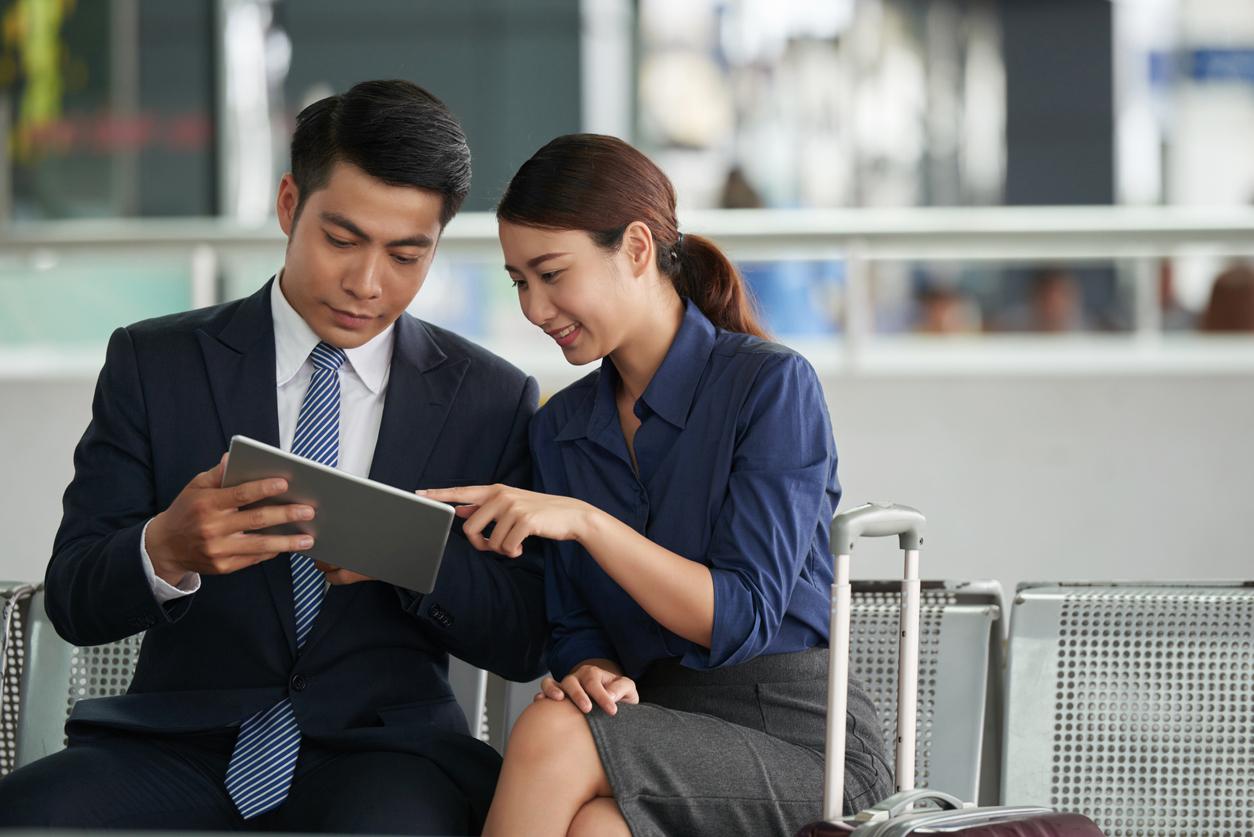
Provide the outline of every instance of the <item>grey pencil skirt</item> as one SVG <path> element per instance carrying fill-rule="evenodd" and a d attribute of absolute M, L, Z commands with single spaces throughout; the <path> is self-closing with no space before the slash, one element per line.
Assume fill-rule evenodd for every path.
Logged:
<path fill-rule="evenodd" d="M 705 671 L 682 668 L 675 660 L 654 664 L 638 683 L 639 705 L 621 705 L 615 717 L 595 708 L 587 717 L 610 786 L 634 837 L 661 837 L 668 835 L 791 835 L 803 825 L 820 817 L 822 806 L 828 649 L 818 648 L 802 652 L 759 657 L 740 665 Z M 875 709 L 862 686 L 852 679 L 849 686 L 844 794 L 846 813 L 860 810 L 891 794 L 891 778 Z"/>

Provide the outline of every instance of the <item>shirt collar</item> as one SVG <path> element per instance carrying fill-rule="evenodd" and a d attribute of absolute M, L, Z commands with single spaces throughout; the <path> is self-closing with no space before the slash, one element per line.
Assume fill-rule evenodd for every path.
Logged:
<path fill-rule="evenodd" d="M 320 339 L 289 302 L 281 290 L 282 271 L 280 271 L 271 288 L 271 308 L 275 335 L 276 381 L 279 386 L 286 384 L 297 374 Z M 353 370 L 371 392 L 378 394 L 385 385 L 390 365 L 394 340 L 394 324 L 361 346 L 345 350 L 347 361 Z"/>
<path fill-rule="evenodd" d="M 679 429 L 684 428 L 699 381 L 706 367 L 716 339 L 716 328 L 692 301 L 685 300 L 685 311 L 681 325 L 661 365 L 640 398 L 652 411 Z"/>
<path fill-rule="evenodd" d="M 685 313 L 679 329 L 663 361 L 641 397 L 648 409 L 679 429 L 683 429 L 699 382 L 715 345 L 717 332 L 714 326 L 693 302 L 685 299 Z M 618 425 L 612 423 L 617 415 L 615 392 L 619 376 L 609 356 L 603 359 L 596 385 L 580 407 L 565 424 L 557 437 L 558 441 L 579 438 L 596 438 L 604 428 Z"/>

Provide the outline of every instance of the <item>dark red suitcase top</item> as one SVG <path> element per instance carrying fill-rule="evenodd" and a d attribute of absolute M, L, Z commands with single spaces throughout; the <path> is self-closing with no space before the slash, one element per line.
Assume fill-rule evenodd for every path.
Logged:
<path fill-rule="evenodd" d="M 967 837 L 1104 837 L 1104 833 L 1091 819 L 1079 814 L 1060 813 L 1048 815 L 1040 815 L 999 823 L 976 826 L 956 832 Z"/>
<path fill-rule="evenodd" d="M 955 831 L 945 830 L 945 834 L 958 834 L 964 837 L 1104 837 L 1104 832 L 1089 818 L 1079 814 L 1058 813 L 1045 815 L 1037 815 L 991 824 L 977 825 Z M 823 822 L 810 824 L 798 831 L 796 837 L 850 837 L 851 832 L 845 827 Z M 920 833 L 925 834 L 932 830 L 925 827 Z"/>

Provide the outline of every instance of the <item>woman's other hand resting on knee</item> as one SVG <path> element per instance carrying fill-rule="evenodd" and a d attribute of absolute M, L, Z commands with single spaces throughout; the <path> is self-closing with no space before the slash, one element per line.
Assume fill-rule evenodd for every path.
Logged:
<path fill-rule="evenodd" d="M 610 660 L 602 659 L 591 659 L 578 664 L 561 682 L 548 675 L 542 681 L 540 690 L 533 701 L 570 699 L 584 714 L 591 712 L 594 703 L 611 716 L 616 715 L 618 702 L 637 704 L 639 700 L 635 682 L 623 674 L 619 666 Z"/>

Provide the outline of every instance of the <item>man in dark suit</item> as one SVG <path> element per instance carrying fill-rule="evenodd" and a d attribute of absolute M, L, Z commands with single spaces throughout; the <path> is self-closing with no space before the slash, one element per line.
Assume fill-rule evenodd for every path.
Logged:
<path fill-rule="evenodd" d="M 75 470 L 46 578 L 48 614 L 67 641 L 88 646 L 147 631 L 129 694 L 78 703 L 68 725 L 70 747 L 0 781 L 0 825 L 434 833 L 476 833 L 490 800 L 500 759 L 469 732 L 446 679 L 448 653 L 513 679 L 531 679 L 541 668 L 545 628 L 539 560 L 494 561 L 472 549 L 455 525 L 434 591 L 423 596 L 308 559 L 308 539 L 258 533 L 277 523 L 309 518 L 314 510 L 298 505 L 243 508 L 286 488 L 277 478 L 222 489 L 223 453 L 232 434 L 242 434 L 406 490 L 456 484 L 528 482 L 527 425 L 538 401 L 535 381 L 482 348 L 404 313 L 428 272 L 441 232 L 469 190 L 469 154 L 461 128 L 440 101 L 409 82 L 367 82 L 307 107 L 298 117 L 292 144 L 292 172 L 281 181 L 276 211 L 289 243 L 281 273 L 244 300 L 136 324 L 113 333 L 95 395 L 92 421 L 75 453 Z"/>

